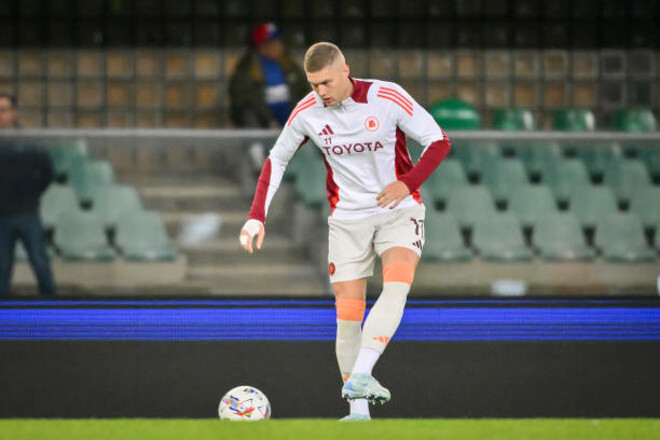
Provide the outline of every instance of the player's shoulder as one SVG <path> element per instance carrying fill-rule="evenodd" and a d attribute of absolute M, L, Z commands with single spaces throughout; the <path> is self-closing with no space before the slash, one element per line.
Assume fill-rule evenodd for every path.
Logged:
<path fill-rule="evenodd" d="M 299 101 L 291 112 L 290 116 L 287 122 L 287 125 L 290 125 L 294 120 L 302 115 L 307 110 L 316 107 L 320 107 L 323 105 L 322 101 L 314 91 L 312 91 Z"/>
<path fill-rule="evenodd" d="M 383 101 L 385 104 L 394 105 L 402 109 L 407 113 L 412 116 L 414 107 L 413 101 L 408 93 L 398 84 L 393 82 L 387 81 L 374 80 L 374 83 L 372 88 L 375 99 Z"/>

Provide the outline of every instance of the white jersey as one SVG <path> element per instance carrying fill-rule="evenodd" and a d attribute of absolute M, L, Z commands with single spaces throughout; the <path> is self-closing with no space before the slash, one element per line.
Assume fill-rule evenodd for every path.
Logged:
<path fill-rule="evenodd" d="M 310 93 L 298 103 L 271 151 L 262 171 L 249 218 L 265 221 L 266 214 L 288 163 L 299 148 L 318 148 L 322 154 L 327 170 L 327 190 L 333 219 L 359 219 L 390 211 L 388 207 L 378 207 L 376 197 L 387 185 L 397 180 L 403 181 L 412 192 L 394 209 L 400 209 L 421 204 L 419 186 L 449 152 L 449 140 L 430 114 L 396 83 L 382 81 L 350 79 L 354 85 L 354 92 L 349 98 L 333 106 L 326 106 L 315 92 Z M 425 147 L 419 162 L 414 168 L 406 144 L 406 134 Z"/>

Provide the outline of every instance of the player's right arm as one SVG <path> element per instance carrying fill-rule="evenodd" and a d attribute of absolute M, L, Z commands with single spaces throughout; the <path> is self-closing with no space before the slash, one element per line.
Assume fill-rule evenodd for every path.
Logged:
<path fill-rule="evenodd" d="M 280 184 L 287 165 L 295 153 L 308 139 L 304 133 L 300 124 L 300 118 L 289 121 L 285 126 L 262 166 L 251 208 L 248 218 L 240 233 L 239 240 L 242 247 L 249 253 L 253 253 L 253 241 L 255 234 L 257 237 L 257 249 L 260 249 L 265 235 L 265 222 L 269 206 Z"/>

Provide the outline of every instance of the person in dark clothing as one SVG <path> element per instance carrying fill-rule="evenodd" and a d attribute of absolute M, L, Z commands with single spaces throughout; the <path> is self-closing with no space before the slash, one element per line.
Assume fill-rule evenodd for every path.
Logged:
<path fill-rule="evenodd" d="M 49 260 L 45 247 L 43 229 L 39 215 L 39 203 L 41 195 L 53 180 L 53 171 L 51 159 L 47 152 L 34 146 L 24 145 L 14 141 L 0 140 L 0 296 L 9 296 L 16 241 L 20 240 L 23 244 L 38 282 L 39 292 L 43 295 L 55 295 L 55 286 Z M 4 94 L 0 96 L 0 128 L 17 128 L 15 102 L 13 97 Z"/>
<path fill-rule="evenodd" d="M 262 23 L 255 26 L 251 34 L 252 46 L 241 58 L 230 80 L 229 90 L 231 103 L 231 119 L 235 126 L 243 128 L 276 128 L 284 126 L 294 105 L 309 92 L 309 87 L 302 69 L 286 51 L 280 36 L 282 32 L 272 23 Z"/>

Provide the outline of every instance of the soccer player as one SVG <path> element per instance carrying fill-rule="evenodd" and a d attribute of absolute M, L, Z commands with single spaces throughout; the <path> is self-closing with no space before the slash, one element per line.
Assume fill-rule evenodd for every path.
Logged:
<path fill-rule="evenodd" d="M 264 225 L 268 208 L 279 185 L 286 166 L 296 151 L 307 143 L 316 145 L 325 162 L 327 173 L 327 189 L 331 210 L 329 220 L 329 275 L 336 302 L 337 322 L 336 355 L 344 383 L 341 395 L 350 402 L 350 414 L 342 420 L 370 420 L 368 403 L 384 403 L 390 400 L 390 392 L 371 375 L 373 368 L 399 325 L 424 243 L 425 207 L 422 203 L 419 188 L 450 151 L 449 139 L 425 109 L 397 84 L 378 80 L 353 79 L 342 52 L 333 43 L 321 42 L 311 46 L 305 54 L 304 67 L 307 79 L 313 90 L 295 107 L 263 166 L 248 219 L 240 232 L 239 241 L 246 252 L 253 253 L 253 238 L 257 237 L 256 249 L 261 248 L 265 235 Z M 383 270 L 383 289 L 363 326 L 367 280 L 372 275 L 376 256 L 381 258 Z M 418 163 L 413 166 L 406 144 L 406 134 L 425 147 Z"/>

